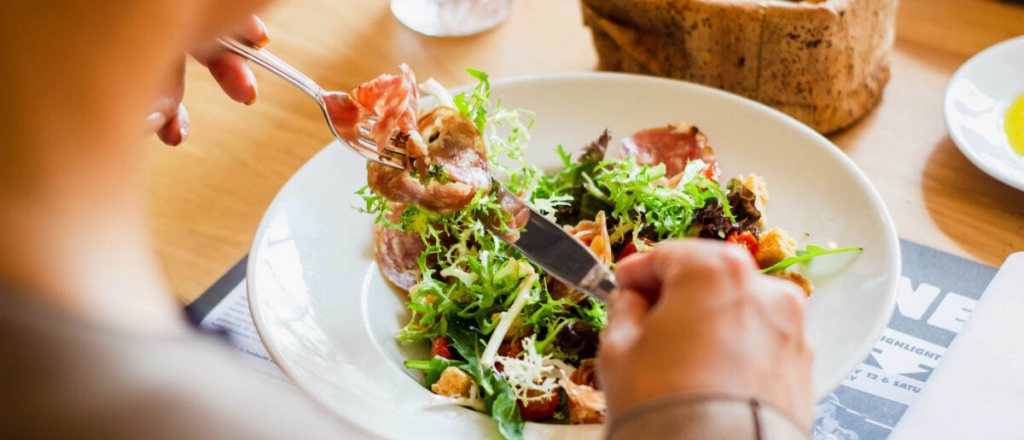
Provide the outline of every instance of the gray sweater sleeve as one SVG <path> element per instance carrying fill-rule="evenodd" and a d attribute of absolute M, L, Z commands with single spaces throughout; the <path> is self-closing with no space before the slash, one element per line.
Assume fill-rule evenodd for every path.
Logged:
<path fill-rule="evenodd" d="M 609 422 L 608 440 L 631 440 L 636 439 L 671 440 L 810 440 L 809 428 L 799 426 L 792 420 L 775 409 L 756 400 L 708 394 L 682 394 L 659 398 L 631 408 Z"/>

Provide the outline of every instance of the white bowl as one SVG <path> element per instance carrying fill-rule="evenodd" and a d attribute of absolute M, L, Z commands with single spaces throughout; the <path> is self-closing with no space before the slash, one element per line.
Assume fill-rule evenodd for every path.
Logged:
<path fill-rule="evenodd" d="M 1010 186 L 1024 192 L 1024 157 L 1011 148 L 1004 129 L 1005 112 L 1015 99 L 1024 94 L 1024 36 L 1002 42 L 986 49 L 973 57 L 958 69 L 948 84 L 944 100 L 944 115 L 946 125 L 952 139 L 966 157 L 979 168 L 991 176 Z"/>
<path fill-rule="evenodd" d="M 807 307 L 805 329 L 817 352 L 813 375 L 813 392 L 820 398 L 840 383 L 864 358 L 887 323 L 893 308 L 900 263 L 898 241 L 889 215 L 874 187 L 849 159 L 828 140 L 792 118 L 753 101 L 710 88 L 676 81 L 631 75 L 588 73 L 524 78 L 495 82 L 492 96 L 503 96 L 506 107 L 531 109 L 538 114 L 528 158 L 534 163 L 551 169 L 560 163 L 553 149 L 560 143 L 572 151 L 594 138 L 607 126 L 618 139 L 640 129 L 687 120 L 706 132 L 717 153 L 724 177 L 754 172 L 766 178 L 771 195 L 766 214 L 770 225 L 782 226 L 804 242 L 828 246 L 863 246 L 860 256 L 828 257 L 804 270 L 819 288 Z M 429 405 L 432 395 L 400 362 L 408 358 L 426 358 L 426 346 L 400 347 L 391 335 L 408 321 L 404 292 L 391 289 L 379 272 L 372 251 L 371 217 L 354 211 L 362 200 L 353 193 L 365 184 L 365 165 L 357 156 L 332 143 L 302 167 L 283 188 L 265 213 L 252 246 L 248 269 L 249 300 L 254 321 L 270 354 L 294 383 L 341 417 L 388 439 L 439 439 L 500 438 L 495 425 L 487 416 L 459 407 Z M 527 438 L 599 439 L 602 427 L 529 424 L 525 430 Z"/>

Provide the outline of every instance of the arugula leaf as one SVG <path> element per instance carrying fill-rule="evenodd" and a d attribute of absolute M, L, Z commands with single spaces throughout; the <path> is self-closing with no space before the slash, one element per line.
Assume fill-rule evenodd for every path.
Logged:
<path fill-rule="evenodd" d="M 523 428 L 524 422 L 519 411 L 515 396 L 507 383 L 501 377 L 492 370 L 488 370 L 487 379 L 491 383 L 494 393 L 485 397 L 485 401 L 492 417 L 498 422 L 499 430 L 506 439 L 511 440 L 519 440 L 523 439 Z"/>
<path fill-rule="evenodd" d="M 806 250 L 798 250 L 796 256 L 788 257 L 776 264 L 767 268 L 761 270 L 762 273 L 770 273 L 785 269 L 795 264 L 804 262 L 820 256 L 838 253 L 856 251 L 860 251 L 864 248 L 858 247 L 852 247 L 836 249 L 828 249 L 813 245 L 808 245 Z"/>
<path fill-rule="evenodd" d="M 447 336 L 449 337 L 449 343 L 451 347 L 455 348 L 466 361 L 465 365 L 459 367 L 475 378 L 483 377 L 484 369 L 479 362 L 479 358 L 482 354 L 483 350 L 483 346 L 478 336 L 480 332 L 472 323 L 465 320 L 456 318 L 451 320 L 448 326 Z"/>
<path fill-rule="evenodd" d="M 479 359 L 483 351 L 483 345 L 478 337 L 480 332 L 472 323 L 459 319 L 453 319 L 448 326 L 448 334 L 451 346 L 457 350 L 466 360 L 466 364 L 458 366 L 477 381 L 484 395 L 485 405 L 488 412 L 498 423 L 499 430 L 504 437 L 509 440 L 520 440 L 524 437 L 522 431 L 524 422 L 518 409 L 515 396 L 508 384 L 492 368 L 485 368 L 480 364 Z"/>
<path fill-rule="evenodd" d="M 417 370 L 424 371 L 425 375 L 425 384 L 428 388 L 438 381 L 443 371 L 452 366 L 460 366 L 465 364 L 465 362 L 454 360 L 444 358 L 440 356 L 436 356 L 432 359 L 428 360 L 408 360 L 403 363 L 407 368 Z"/>

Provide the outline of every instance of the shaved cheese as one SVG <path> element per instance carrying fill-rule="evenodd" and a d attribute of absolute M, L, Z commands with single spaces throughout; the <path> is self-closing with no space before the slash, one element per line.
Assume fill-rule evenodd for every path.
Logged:
<path fill-rule="evenodd" d="M 421 91 L 435 98 L 440 106 L 446 107 L 455 108 L 453 96 L 438 82 L 432 78 L 428 78 L 424 83 L 419 85 Z"/>
<path fill-rule="evenodd" d="M 564 374 L 561 369 L 556 368 L 549 356 L 540 355 L 537 351 L 535 345 L 535 335 L 522 339 L 523 350 L 520 354 L 521 357 L 512 357 L 500 356 L 496 359 L 502 364 L 502 371 L 498 373 L 503 377 L 510 387 L 518 400 L 525 402 L 547 399 L 559 386 L 558 382 L 559 374 Z"/>
<path fill-rule="evenodd" d="M 563 375 L 570 375 L 577 369 L 571 365 L 570 365 L 559 359 L 546 358 L 544 362 L 545 365 L 550 365 L 556 368 Z M 558 378 L 558 375 L 554 376 Z"/>

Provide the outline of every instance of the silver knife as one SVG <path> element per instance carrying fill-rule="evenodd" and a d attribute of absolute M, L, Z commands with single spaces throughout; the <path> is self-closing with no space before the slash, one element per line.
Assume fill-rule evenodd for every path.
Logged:
<path fill-rule="evenodd" d="M 491 180 L 500 204 L 512 218 L 510 226 L 513 232 L 501 231 L 499 225 L 492 221 L 484 221 L 490 230 L 548 273 L 560 281 L 583 292 L 601 302 L 606 302 L 610 294 L 618 288 L 613 275 L 590 249 L 562 228 L 535 210 L 495 180 Z"/>

